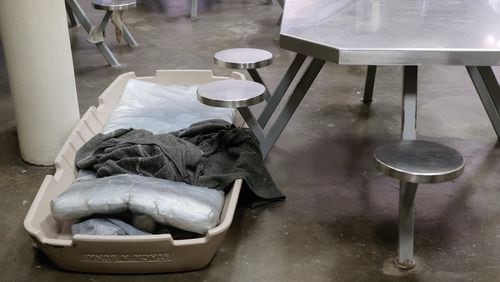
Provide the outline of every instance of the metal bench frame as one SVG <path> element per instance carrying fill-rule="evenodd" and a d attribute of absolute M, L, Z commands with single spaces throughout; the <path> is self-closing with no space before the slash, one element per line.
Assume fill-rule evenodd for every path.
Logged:
<path fill-rule="evenodd" d="M 105 28 L 111 17 L 112 11 L 106 11 L 106 12 L 99 26 L 94 26 L 80 5 L 77 0 L 65 0 L 66 6 L 67 11 L 70 23 L 70 27 L 77 26 L 77 19 L 89 35 L 92 31 L 97 29 L 98 31 L 103 32 Z M 121 65 L 106 43 L 103 40 L 98 42 L 92 42 L 103 56 L 109 65 L 116 67 Z M 129 46 L 134 47 L 139 46 L 135 40 L 128 29 L 124 24 L 123 26 L 123 35 L 125 40 Z"/>

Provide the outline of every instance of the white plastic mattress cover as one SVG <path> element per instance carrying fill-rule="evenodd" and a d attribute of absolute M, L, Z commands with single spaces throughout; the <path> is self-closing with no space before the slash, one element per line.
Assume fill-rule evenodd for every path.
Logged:
<path fill-rule="evenodd" d="M 197 86 L 167 85 L 165 86 L 149 82 L 131 79 L 127 84 L 117 107 L 113 112 L 103 130 L 104 135 L 120 128 L 127 128 L 144 129 L 152 132 L 158 134 L 166 133 L 186 128 L 192 124 L 206 120 L 213 119 L 221 119 L 234 124 L 235 114 L 235 110 L 228 108 L 217 108 L 204 105 L 197 101 Z"/>

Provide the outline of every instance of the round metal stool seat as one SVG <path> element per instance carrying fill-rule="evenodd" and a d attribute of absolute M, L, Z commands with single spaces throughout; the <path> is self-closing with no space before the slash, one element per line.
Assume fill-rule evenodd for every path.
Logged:
<path fill-rule="evenodd" d="M 273 55 L 268 51 L 260 49 L 248 48 L 235 48 L 233 49 L 228 49 L 217 52 L 214 56 L 214 63 L 218 65 L 226 68 L 235 69 L 255 69 L 265 67 L 273 63 Z"/>
<path fill-rule="evenodd" d="M 92 3 L 93 8 L 100 10 L 112 11 L 125 10 L 136 7 L 136 0 L 93 0 Z"/>
<path fill-rule="evenodd" d="M 441 144 L 425 141 L 401 141 L 399 142 L 383 145 L 375 149 L 374 155 L 375 167 L 384 174 L 398 179 L 405 182 L 418 183 L 436 183 L 445 182 L 456 178 L 462 174 L 464 167 L 464 160 L 461 154 L 455 150 Z"/>
<path fill-rule="evenodd" d="M 199 101 L 204 104 L 217 107 L 236 108 L 241 107 L 245 107 L 257 104 L 264 101 L 264 94 L 266 90 L 262 84 L 251 81 L 237 80 L 221 80 L 208 83 L 199 87 L 197 91 L 197 96 Z"/>

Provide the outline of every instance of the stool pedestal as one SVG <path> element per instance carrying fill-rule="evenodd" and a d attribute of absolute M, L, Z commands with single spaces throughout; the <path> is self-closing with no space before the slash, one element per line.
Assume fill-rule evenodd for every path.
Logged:
<path fill-rule="evenodd" d="M 403 269 L 412 269 L 415 265 L 415 261 L 413 257 L 414 228 L 414 199 L 418 184 L 406 182 L 401 182 L 400 188 L 399 205 L 399 235 L 398 256 L 395 262 L 396 266 Z"/>
<path fill-rule="evenodd" d="M 398 255 L 395 261 L 395 265 L 399 268 L 404 269 L 410 269 L 415 266 L 415 262 L 413 254 L 414 248 L 414 200 L 417 189 L 418 183 L 439 183 L 449 181 L 458 177 L 462 174 L 464 167 L 464 158 L 455 150 L 437 143 L 424 141 L 401 141 L 377 147 L 374 153 L 374 165 L 383 174 L 401 180 L 399 202 L 399 232 Z"/>
<path fill-rule="evenodd" d="M 117 34 L 117 40 L 120 44 L 123 37 L 129 46 L 134 47 L 138 46 L 137 42 L 133 37 L 128 29 L 123 22 L 123 19 L 122 19 L 124 11 L 136 7 L 136 0 L 93 0 L 92 3 L 93 8 L 97 10 L 102 10 L 106 11 L 106 12 L 100 24 L 97 28 L 91 30 L 89 38 L 92 40 L 101 42 L 104 41 L 104 33 L 106 26 L 111 18 L 115 25 L 116 29 L 120 31 Z M 95 44 L 97 42 L 90 42 Z"/>

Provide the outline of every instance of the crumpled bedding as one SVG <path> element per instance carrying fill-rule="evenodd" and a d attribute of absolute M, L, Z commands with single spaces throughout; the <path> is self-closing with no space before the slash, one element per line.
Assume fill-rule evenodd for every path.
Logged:
<path fill-rule="evenodd" d="M 224 194 L 220 191 L 157 178 L 128 174 L 123 174 L 107 177 L 75 182 L 64 192 L 51 202 L 51 208 L 52 214 L 56 220 L 61 221 L 75 220 L 97 214 L 119 214 L 128 210 L 135 214 L 148 215 L 158 223 L 201 234 L 205 234 L 208 230 L 217 226 L 224 203 Z"/>
<path fill-rule="evenodd" d="M 97 177 L 103 177 L 126 173 L 135 174 L 185 182 L 189 184 L 227 191 L 237 179 L 243 179 L 249 192 L 245 194 L 253 199 L 247 199 L 251 206 L 263 204 L 278 200 L 284 199 L 284 195 L 278 189 L 264 165 L 257 140 L 250 130 L 246 128 L 237 128 L 233 125 L 222 120 L 209 120 L 194 124 L 187 128 L 170 134 L 163 134 L 155 135 L 145 130 L 127 129 L 121 129 L 108 134 L 98 134 L 80 148 L 76 155 L 75 161 L 77 168 L 96 171 Z"/>
<path fill-rule="evenodd" d="M 75 162 L 77 167 L 82 170 L 88 170 L 95 171 L 97 178 L 120 174 L 135 174 L 144 176 L 161 178 L 179 182 L 185 182 L 193 185 L 198 175 L 196 169 L 201 159 L 203 154 L 202 150 L 191 143 L 178 138 L 170 134 L 163 134 L 155 135 L 146 130 L 138 129 L 120 129 L 109 134 L 98 134 L 81 147 L 76 154 Z"/>
<path fill-rule="evenodd" d="M 242 190 L 243 199 L 253 207 L 285 198 L 277 188 L 263 165 L 257 141 L 249 130 L 234 129 L 235 109 L 209 107 L 198 102 L 196 96 L 197 86 L 162 85 L 131 79 L 127 84 L 117 107 L 111 115 L 101 134 L 97 135 L 79 150 L 76 162 L 80 170 L 78 177 L 68 189 L 51 203 L 52 214 L 59 221 L 79 219 L 100 214 L 117 214 L 128 210 L 140 216 L 149 216 L 158 223 L 201 234 L 218 225 L 224 202 L 224 195 L 219 189 L 227 192 L 236 179 L 243 178 L 249 189 Z M 101 221 L 91 222 L 100 225 Z M 187 183 L 203 187 L 192 186 Z"/>

